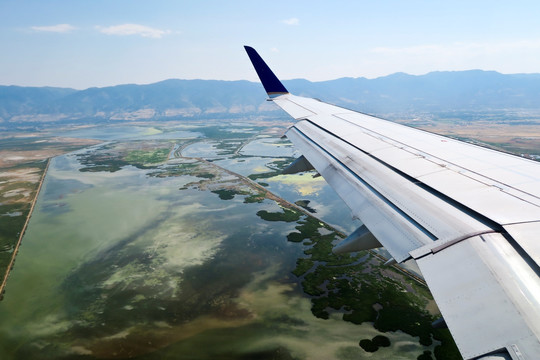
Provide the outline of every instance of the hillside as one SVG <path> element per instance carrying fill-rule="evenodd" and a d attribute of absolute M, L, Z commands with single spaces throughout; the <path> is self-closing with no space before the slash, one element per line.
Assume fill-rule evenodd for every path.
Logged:
<path fill-rule="evenodd" d="M 276 111 L 277 107 L 264 101 L 265 97 L 264 91 L 259 83 L 244 81 L 184 80 L 171 79 L 148 85 L 131 84 L 81 90 L 46 87 L 38 88 L 32 87 L 0 86 L 0 128 L 7 129 L 35 126 L 47 122 L 93 123 L 103 121 L 197 118 L 258 114 Z M 373 114 L 410 113 L 439 113 L 459 111 L 536 110 L 540 110 L 540 74 L 520 74 L 506 75 L 490 71 L 471 70 L 458 72 L 435 72 L 419 76 L 400 73 L 374 79 L 358 78 L 343 78 L 329 81 L 315 82 L 300 79 L 284 81 L 284 85 L 293 93 L 322 99 L 338 105 Z"/>

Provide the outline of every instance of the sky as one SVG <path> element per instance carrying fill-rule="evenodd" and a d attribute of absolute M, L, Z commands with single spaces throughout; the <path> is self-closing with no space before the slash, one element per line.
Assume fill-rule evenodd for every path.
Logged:
<path fill-rule="evenodd" d="M 540 1 L 484 1 L 358 0 L 354 1 L 280 0 L 265 1 L 205 0 L 0 0 L 0 85 L 68 87 L 82 89 L 130 83 L 145 84 L 172 78 L 258 81 L 242 45 L 253 46 L 281 79 L 304 78 L 315 82 L 345 77 L 361 77 L 374 78 L 400 72 L 418 75 L 434 71 L 447 71 L 477 69 L 493 70 L 503 73 L 540 73 Z"/>

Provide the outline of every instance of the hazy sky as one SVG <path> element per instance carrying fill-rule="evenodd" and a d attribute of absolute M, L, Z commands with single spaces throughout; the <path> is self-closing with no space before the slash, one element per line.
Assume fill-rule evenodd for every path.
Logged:
<path fill-rule="evenodd" d="M 540 1 L 442 1 L 432 0 L 358 1 L 274 0 L 270 1 L 124 0 L 0 0 L 0 85 L 8 85 L 73 87 L 79 89 L 129 83 L 151 83 L 170 78 L 191 79 L 258 80 L 243 49 L 244 43 L 253 46 L 282 79 L 303 78 L 315 81 L 347 77 L 376 77 L 398 72 L 421 74 L 437 70 L 485 69 L 508 73 L 540 73 Z"/>

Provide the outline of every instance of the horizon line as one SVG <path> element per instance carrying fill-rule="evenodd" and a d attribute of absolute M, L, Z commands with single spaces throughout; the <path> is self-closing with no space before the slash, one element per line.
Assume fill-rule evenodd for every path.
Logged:
<path fill-rule="evenodd" d="M 313 83 L 329 82 L 344 79 L 358 79 L 375 80 L 396 75 L 405 75 L 413 77 L 419 77 L 437 73 L 454 73 L 475 72 L 496 73 L 502 75 L 540 75 L 540 72 L 534 72 L 528 73 L 524 72 L 518 73 L 505 73 L 495 70 L 471 69 L 466 70 L 440 70 L 430 71 L 426 73 L 418 74 L 412 74 L 400 71 L 376 77 L 351 77 L 346 76 L 324 80 L 319 80 L 315 81 L 304 78 L 279 79 L 284 82 L 301 80 Z M 259 80 L 238 79 L 234 80 L 215 79 L 193 78 L 169 78 L 147 83 L 122 83 L 110 85 L 92 86 L 81 88 L 65 86 L 45 85 L 34 85 L 0 84 L 3 87 L 39 88 L 48 88 L 67 89 L 81 91 L 92 89 L 99 89 L 120 86 L 134 85 L 141 86 L 151 85 L 171 80 L 188 81 L 210 81 L 233 82 L 239 82 L 244 81 L 252 83 L 260 83 Z"/>

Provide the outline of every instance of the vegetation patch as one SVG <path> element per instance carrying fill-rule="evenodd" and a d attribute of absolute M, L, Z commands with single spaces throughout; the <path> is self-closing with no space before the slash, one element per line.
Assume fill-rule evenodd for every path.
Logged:
<path fill-rule="evenodd" d="M 281 171 L 273 171 L 269 172 L 253 174 L 248 175 L 248 178 L 252 180 L 265 179 L 273 177 L 281 174 Z"/>
<path fill-rule="evenodd" d="M 306 218 L 298 222 L 299 226 L 296 226 L 296 230 L 299 232 L 294 232 L 290 233 L 287 237 L 288 241 L 297 242 L 301 242 L 305 239 L 310 239 L 320 234 L 318 232 L 319 227 L 321 227 L 321 223 L 315 218 L 311 217 L 306 217 Z"/>
<path fill-rule="evenodd" d="M 102 171 L 115 172 L 128 165 L 131 165 L 141 169 L 148 169 L 167 160 L 170 150 L 170 142 L 154 142 L 135 141 L 137 142 L 114 143 L 105 145 L 90 152 L 77 155 L 80 163 L 86 166 L 80 169 L 81 172 L 98 172 Z"/>
<path fill-rule="evenodd" d="M 305 237 L 302 233 L 298 232 L 292 232 L 287 235 L 287 240 L 291 242 L 302 242 L 305 238 Z"/>
<path fill-rule="evenodd" d="M 363 349 L 367 352 L 375 352 L 378 350 L 378 346 L 375 345 L 371 340 L 367 339 L 364 339 L 359 342 L 360 347 Z"/>
<path fill-rule="evenodd" d="M 260 193 L 252 194 L 244 199 L 244 203 L 260 203 L 266 198 L 266 194 L 262 192 L 258 192 Z"/>
<path fill-rule="evenodd" d="M 220 189 L 218 190 L 214 190 L 210 192 L 217 194 L 221 200 L 229 200 L 233 199 L 235 195 L 239 194 L 239 192 L 233 189 Z"/>
<path fill-rule="evenodd" d="M 417 360 L 433 360 L 433 357 L 431 355 L 431 351 L 426 350 L 426 351 L 422 352 L 424 353 L 420 355 L 417 357 Z M 439 359 L 447 359 L 443 357 L 442 357 Z M 448 359 L 450 359 L 449 357 Z"/>
<path fill-rule="evenodd" d="M 202 166 L 200 162 L 192 162 L 188 163 L 183 163 L 171 165 L 167 164 L 159 167 L 159 169 L 155 171 L 148 174 L 150 176 L 163 178 L 166 177 L 177 176 L 190 175 L 203 178 L 211 179 L 215 177 L 215 175 L 211 173 L 206 172 L 204 167 Z"/>
<path fill-rule="evenodd" d="M 255 214 L 266 221 L 275 221 L 294 222 L 299 220 L 302 214 L 299 211 L 291 209 L 283 209 L 283 212 L 269 212 L 265 210 L 260 210 Z"/>
<path fill-rule="evenodd" d="M 125 156 L 123 160 L 129 164 L 136 165 L 144 165 L 160 163 L 166 161 L 169 154 L 170 150 L 167 146 L 167 148 L 162 148 L 146 150 L 132 150 Z"/>
<path fill-rule="evenodd" d="M 3 272 L 7 267 L 11 259 L 11 255 L 16 245 L 30 209 L 30 203 L 16 203 L 10 204 L 0 205 L 0 254 L 5 255 L 0 257 L 0 274 L 3 279 Z"/>
<path fill-rule="evenodd" d="M 360 347 L 366 351 L 367 352 L 375 352 L 381 347 L 389 347 L 391 344 L 390 340 L 386 337 L 381 335 L 377 335 L 372 339 L 364 339 L 359 342 Z"/>
<path fill-rule="evenodd" d="M 296 263 L 296 267 L 293 271 L 293 274 L 299 277 L 303 275 L 314 266 L 314 262 L 312 260 L 304 258 L 299 258 Z"/>
<path fill-rule="evenodd" d="M 372 340 L 373 343 L 379 347 L 389 347 L 391 344 L 390 339 L 386 337 L 381 335 L 376 335 Z"/>
<path fill-rule="evenodd" d="M 219 189 L 211 191 L 211 192 L 219 195 L 220 199 L 225 200 L 229 200 L 233 199 L 237 195 L 242 195 L 246 196 L 243 202 L 247 204 L 248 203 L 259 203 L 263 201 L 266 197 L 266 193 L 252 193 L 248 191 L 233 189 Z"/>
<path fill-rule="evenodd" d="M 295 204 L 303 208 L 311 213 L 316 213 L 316 210 L 312 208 L 309 206 L 310 200 L 299 200 L 295 202 Z"/>
<path fill-rule="evenodd" d="M 301 279 L 301 283 L 304 293 L 312 297 L 312 312 L 317 318 L 328 319 L 331 312 L 342 313 L 343 320 L 358 324 L 365 322 L 372 322 L 377 330 L 384 332 L 402 331 L 412 336 L 419 337 L 421 345 L 430 346 L 434 338 L 442 343 L 435 348 L 436 359 L 459 358 L 459 352 L 448 330 L 434 329 L 431 324 L 435 318 L 425 310 L 430 295 L 426 287 L 410 279 L 404 279 L 405 283 L 398 281 L 402 275 L 391 275 L 396 271 L 392 267 L 384 266 L 381 260 L 368 252 L 361 252 L 343 255 L 332 254 L 333 243 L 336 238 L 343 237 L 332 228 L 309 215 L 302 218 L 291 210 L 285 208 L 283 212 L 273 213 L 261 210 L 256 214 L 267 221 L 297 221 L 296 231 L 289 233 L 287 239 L 293 242 L 301 242 L 307 240 L 304 252 L 308 257 L 298 259 L 293 274 Z M 359 344 L 365 351 L 373 352 L 382 347 L 390 346 L 390 340 L 384 336 L 377 336 L 372 339 L 363 339 Z M 325 235 L 320 235 L 319 228 L 325 228 L 330 232 Z"/>
<path fill-rule="evenodd" d="M 216 177 L 214 174 L 210 173 L 199 173 L 194 176 L 206 179 L 212 179 Z"/>
<path fill-rule="evenodd" d="M 288 167 L 294 160 L 294 158 L 290 157 L 292 158 L 287 158 L 283 159 L 275 160 L 266 165 L 270 168 L 272 169 L 281 171 Z"/>
<path fill-rule="evenodd" d="M 115 172 L 119 170 L 124 166 L 128 164 L 121 163 L 117 163 L 115 164 L 109 163 L 111 164 L 102 164 L 89 167 L 85 167 L 78 170 L 81 172 Z"/>
<path fill-rule="evenodd" d="M 434 348 L 434 354 L 436 359 L 461 359 L 461 356 L 456 346 L 453 338 L 450 333 L 449 329 L 435 329 L 433 338 L 441 342 L 442 343 Z"/>
<path fill-rule="evenodd" d="M 125 166 L 130 165 L 126 162 L 121 160 L 106 158 L 100 158 L 96 157 L 89 161 L 81 161 L 81 163 L 88 166 L 79 169 L 80 172 L 114 172 L 118 171 Z"/>
<path fill-rule="evenodd" d="M 217 149 L 222 150 L 218 152 L 217 151 L 217 155 L 232 155 L 239 149 L 242 144 L 242 142 L 237 140 L 228 141 L 224 140 L 218 143 L 215 147 Z"/>
<path fill-rule="evenodd" d="M 271 162 L 266 165 L 270 170 L 269 172 L 259 173 L 247 175 L 249 179 L 254 180 L 270 178 L 281 174 L 284 169 L 295 159 L 292 158 L 285 158 L 287 159 L 282 159 Z"/>

